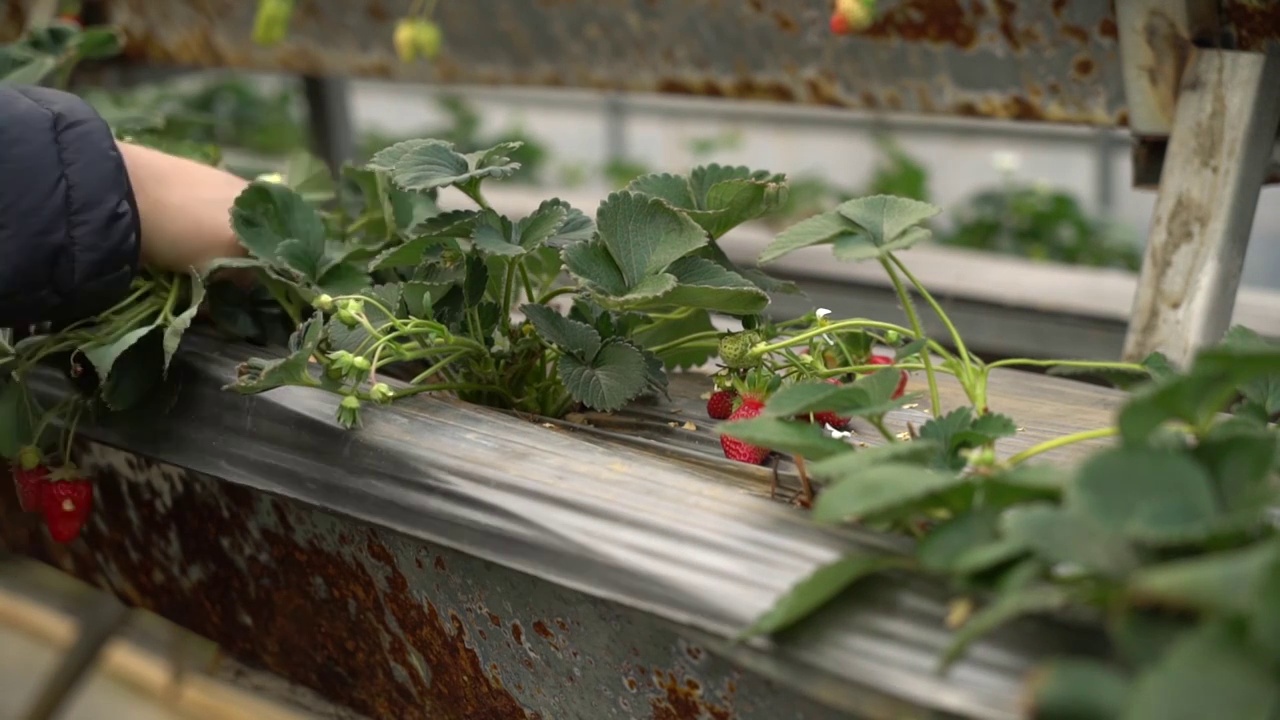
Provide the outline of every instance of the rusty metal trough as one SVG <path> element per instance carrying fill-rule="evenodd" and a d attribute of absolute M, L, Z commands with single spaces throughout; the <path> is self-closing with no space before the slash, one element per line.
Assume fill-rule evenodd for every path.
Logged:
<path fill-rule="evenodd" d="M 710 430 L 684 428 L 698 400 L 682 380 L 684 403 L 639 408 L 627 415 L 629 444 L 610 440 L 605 429 L 553 427 L 458 403 L 429 399 L 371 414 L 363 431 L 344 432 L 331 421 L 334 404 L 323 395 L 288 389 L 249 399 L 219 390 L 253 348 L 227 347 L 201 338 L 176 366 L 178 393 L 170 410 L 87 428 L 79 462 L 95 479 L 97 510 L 83 537 L 67 549 L 49 543 L 37 520 L 20 514 L 10 493 L 0 494 L 0 547 L 41 559 L 214 640 L 234 657 L 297 682 L 371 718 L 568 719 L 1016 718 L 1025 675 L 1048 653 L 1102 651 L 1101 637 L 1086 628 L 1046 623 L 1022 624 L 978 647 L 945 677 L 934 670 L 948 639 L 946 589 L 904 579 L 873 582 L 774 646 L 744 646 L 730 640 L 784 591 L 818 565 L 860 548 L 894 552 L 904 549 L 888 538 L 815 526 L 800 512 L 765 497 L 766 475 L 715 458 Z M 1009 451 L 1065 428 L 1027 413 L 1049 397 L 1072 406 L 1072 422 L 1087 424 L 1105 416 L 1115 397 L 1107 391 L 1062 380 L 999 375 L 992 399 L 1028 425 Z M 58 393 L 62 380 L 50 376 L 40 392 Z"/>

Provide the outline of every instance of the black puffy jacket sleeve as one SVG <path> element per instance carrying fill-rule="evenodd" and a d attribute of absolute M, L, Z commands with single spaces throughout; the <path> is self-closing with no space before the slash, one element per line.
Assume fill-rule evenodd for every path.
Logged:
<path fill-rule="evenodd" d="M 133 191 L 122 157 L 106 122 L 87 104 L 72 94 L 44 88 L 0 85 L 0 327 L 14 327 L 46 322 L 65 323 L 99 314 L 124 298 L 138 267 L 141 224 Z"/>

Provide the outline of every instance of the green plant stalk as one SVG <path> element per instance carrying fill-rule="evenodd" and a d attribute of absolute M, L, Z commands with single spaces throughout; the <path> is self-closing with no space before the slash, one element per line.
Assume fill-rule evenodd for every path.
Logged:
<path fill-rule="evenodd" d="M 992 369 L 1003 367 L 1063 367 L 1098 370 L 1111 370 L 1148 373 L 1148 369 L 1141 364 L 1124 362 L 1053 360 L 1037 360 L 1017 358 L 1013 358 L 990 363 L 985 367 Z"/>
<path fill-rule="evenodd" d="M 467 383 L 444 383 L 411 387 L 393 393 L 392 398 L 396 400 L 432 392 L 480 392 L 497 394 L 514 403 L 514 398 L 503 388 L 494 385 Z M 367 393 L 363 393 L 359 396 L 365 400 L 369 400 Z"/>
<path fill-rule="evenodd" d="M 720 331 L 702 331 L 704 332 L 694 333 L 686 336 L 648 349 L 651 353 L 658 354 L 666 352 L 697 342 L 711 339 L 715 339 L 718 347 L 718 340 L 723 333 Z"/>
<path fill-rule="evenodd" d="M 880 262 L 888 275 L 902 304 L 916 338 L 926 337 L 919 316 L 914 307 L 912 299 L 898 274 L 888 260 L 881 258 Z M 922 362 L 925 366 L 926 379 L 928 383 L 932 416 L 941 417 L 942 408 L 939 390 L 930 352 L 921 353 Z"/>
<path fill-rule="evenodd" d="M 501 308 L 502 308 L 501 322 L 505 323 L 509 326 L 511 312 L 513 301 L 513 297 L 518 271 L 522 266 L 521 260 L 512 257 L 509 262 L 504 282 L 503 295 Z"/>
<path fill-rule="evenodd" d="M 565 295 L 577 293 L 580 289 L 573 286 L 566 286 L 551 290 L 545 293 L 537 300 L 537 304 L 545 305 L 555 298 Z"/>
<path fill-rule="evenodd" d="M 966 374 L 971 372 L 972 363 L 978 359 L 969 353 L 961 335 L 940 304 L 922 283 L 915 277 L 901 260 L 894 255 L 890 254 L 892 262 L 932 309 L 938 318 L 946 328 L 956 346 L 959 357 L 966 367 Z"/>
<path fill-rule="evenodd" d="M 1016 454 L 1005 461 L 1008 466 L 1016 466 L 1027 460 L 1042 454 L 1058 449 L 1082 442 L 1113 437 L 1119 434 L 1119 428 L 1115 427 L 1103 428 L 1079 432 L 1052 439 L 1041 443 Z"/>
<path fill-rule="evenodd" d="M 851 319 L 832 323 L 791 336 L 776 342 L 757 346 L 750 351 L 753 356 L 758 357 L 790 347 L 824 335 L 837 333 L 847 330 L 858 330 L 873 329 L 896 332 L 907 337 L 917 338 L 915 332 L 907 328 L 893 324 L 876 321 L 859 319 Z M 944 351 L 948 357 L 950 352 Z M 930 341 L 931 347 L 935 344 Z"/>
<path fill-rule="evenodd" d="M 415 386 L 424 381 L 441 372 L 441 371 L 469 354 L 467 351 L 459 351 L 440 361 L 423 372 L 413 379 L 409 384 Z"/>

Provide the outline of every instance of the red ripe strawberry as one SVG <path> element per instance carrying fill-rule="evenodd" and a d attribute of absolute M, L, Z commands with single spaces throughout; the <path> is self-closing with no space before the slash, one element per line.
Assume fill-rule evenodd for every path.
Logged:
<path fill-rule="evenodd" d="M 904 369 L 901 373 L 899 382 L 892 397 L 893 399 L 897 399 L 903 396 L 908 382 L 908 374 Z M 889 366 L 894 364 L 894 360 L 886 356 L 872 355 L 869 361 L 870 365 L 880 365 Z"/>
<path fill-rule="evenodd" d="M 722 449 L 726 458 L 739 462 L 755 465 L 763 464 L 771 454 L 769 450 L 756 446 L 735 438 L 722 434 L 721 439 Z M 745 396 L 741 405 L 729 418 L 730 421 L 742 420 L 754 418 L 760 415 L 764 408 L 764 402 L 757 396 Z"/>
<path fill-rule="evenodd" d="M 803 420 L 807 420 L 811 418 L 814 423 L 821 425 L 826 425 L 838 430 L 842 430 L 848 427 L 852 419 L 842 417 L 831 411 L 823 411 L 801 416 L 797 419 Z M 835 385 L 842 385 L 841 381 L 837 378 L 828 378 L 825 382 Z"/>
<path fill-rule="evenodd" d="M 53 540 L 61 544 L 69 543 L 77 537 L 90 515 L 92 508 L 93 487 L 89 481 L 82 478 L 68 480 L 62 480 L 46 483 L 43 487 L 41 507 L 45 523 Z"/>
<path fill-rule="evenodd" d="M 41 464 L 29 469 L 24 468 L 20 462 L 12 467 L 12 472 L 21 508 L 25 512 L 36 512 L 41 509 L 43 487 L 48 483 L 49 470 Z"/>
<path fill-rule="evenodd" d="M 710 418 L 717 420 L 726 420 L 733 414 L 735 403 L 738 397 L 738 393 L 734 390 L 730 389 L 721 389 L 713 392 L 707 403 L 707 413 Z"/>
<path fill-rule="evenodd" d="M 832 33 L 838 35 L 845 35 L 850 33 L 852 29 L 848 17 L 842 13 L 837 11 L 832 14 L 830 21 L 830 28 Z"/>

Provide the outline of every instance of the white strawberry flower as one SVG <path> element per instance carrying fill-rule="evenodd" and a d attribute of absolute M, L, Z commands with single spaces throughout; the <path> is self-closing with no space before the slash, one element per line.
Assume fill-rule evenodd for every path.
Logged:
<path fill-rule="evenodd" d="M 1022 168 L 1022 159 L 1019 153 L 1012 151 L 997 151 L 991 155 L 991 162 L 994 169 L 1004 175 L 1014 175 Z"/>

